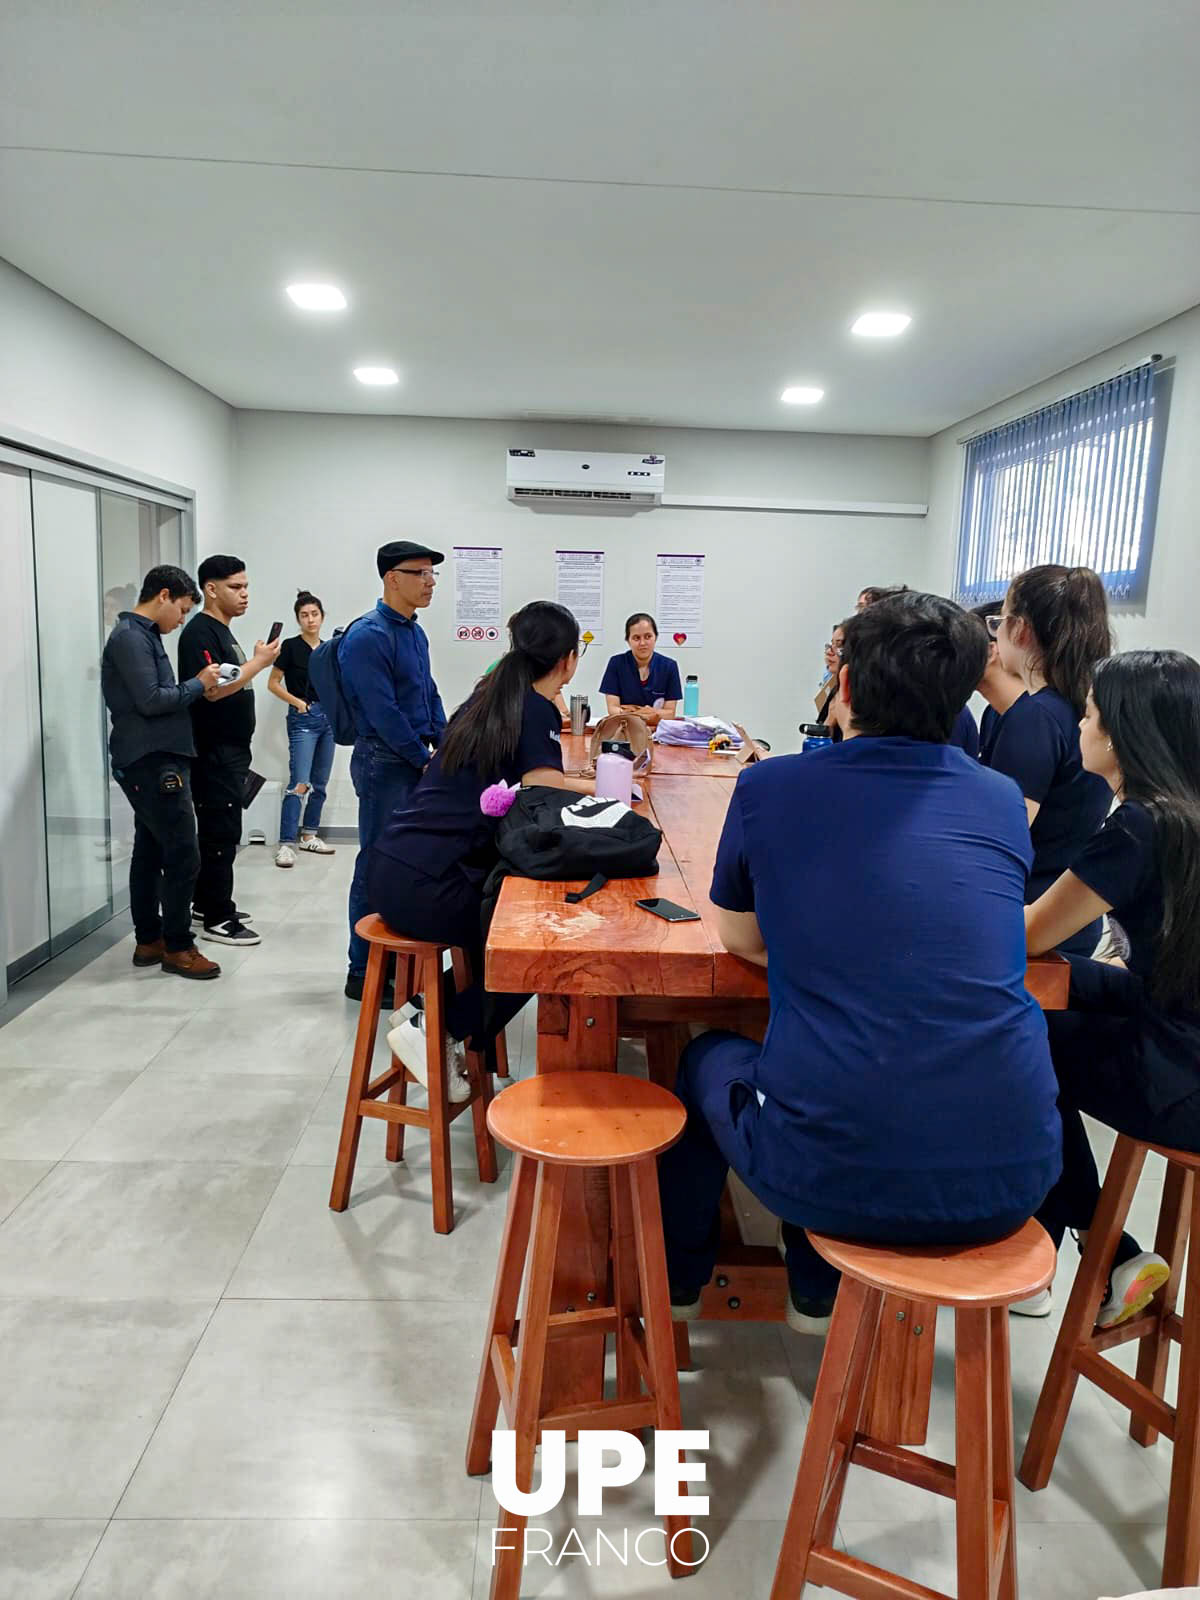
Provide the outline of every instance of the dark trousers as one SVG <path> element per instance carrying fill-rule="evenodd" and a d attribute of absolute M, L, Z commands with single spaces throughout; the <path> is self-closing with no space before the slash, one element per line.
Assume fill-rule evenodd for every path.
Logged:
<path fill-rule="evenodd" d="M 153 945 L 161 936 L 167 950 L 177 952 L 192 948 L 191 917 L 192 893 L 200 862 L 190 777 L 190 760 L 176 755 L 152 754 L 113 773 L 134 813 L 134 840 L 130 868 L 130 903 L 137 943 Z"/>
<path fill-rule="evenodd" d="M 421 774 L 412 764 L 399 758 L 377 739 L 360 739 L 354 744 L 349 770 L 358 801 L 358 828 L 359 848 L 349 895 L 349 930 L 348 969 L 351 976 L 363 976 L 366 969 L 368 947 L 354 932 L 357 921 L 372 911 L 383 913 L 369 901 L 367 886 L 371 848 L 394 811 L 405 804 L 419 781 Z"/>
<path fill-rule="evenodd" d="M 659 1158 L 659 1177 L 669 1279 L 673 1289 L 687 1293 L 701 1289 L 710 1280 L 718 1256 L 720 1199 L 731 1167 L 768 1210 L 782 1220 L 789 1288 L 795 1300 L 828 1301 L 836 1295 L 840 1274 L 808 1243 L 804 1229 L 879 1243 L 979 1243 L 999 1238 L 1023 1224 L 1025 1213 L 965 1222 L 913 1222 L 904 1218 L 868 1219 L 837 1206 L 835 1196 L 828 1207 L 813 1207 L 764 1183 L 756 1171 L 755 1148 L 760 1108 L 752 1082 L 761 1046 L 738 1035 L 712 1031 L 692 1041 L 681 1057 L 675 1090 L 688 1112 L 683 1138 Z"/>
<path fill-rule="evenodd" d="M 1081 1115 L 1085 1113 L 1134 1138 L 1200 1153 L 1200 1091 L 1162 1108 L 1153 1092 L 1156 1046 L 1142 1016 L 1142 987 L 1139 979 L 1121 967 L 1072 956 L 1068 1010 L 1046 1013 L 1050 1050 L 1059 1086 L 1059 1109 L 1063 1124 L 1063 1173 L 1036 1215 L 1058 1247 L 1067 1229 L 1090 1229 L 1100 1192 L 1098 1171 Z M 1137 1244 L 1126 1236 L 1116 1256 L 1118 1262 L 1137 1252 Z M 1194 1042 L 1196 1074 L 1200 1080 L 1200 1035 Z"/>
<path fill-rule="evenodd" d="M 369 905 L 396 932 L 412 938 L 462 947 L 470 959 L 473 982 L 461 995 L 453 990 L 452 974 L 445 974 L 446 1026 L 451 1037 L 485 1053 L 494 1071 L 494 1041 L 527 1002 L 529 995 L 491 994 L 483 986 L 484 941 L 481 923 L 481 889 L 456 867 L 442 877 L 430 877 L 376 850 L 371 857 L 368 878 Z"/>
<path fill-rule="evenodd" d="M 250 749 L 242 746 L 224 744 L 200 749 L 194 762 L 192 778 L 201 866 L 195 885 L 194 902 L 206 925 L 211 926 L 230 920 L 236 913 L 234 894 L 234 865 L 241 838 L 245 782 L 250 769 Z"/>

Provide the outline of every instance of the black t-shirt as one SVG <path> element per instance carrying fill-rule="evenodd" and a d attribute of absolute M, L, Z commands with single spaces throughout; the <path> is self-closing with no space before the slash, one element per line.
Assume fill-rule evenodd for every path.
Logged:
<path fill-rule="evenodd" d="M 198 750 L 224 744 L 250 747 L 255 728 L 255 700 L 253 687 L 245 687 L 217 703 L 200 698 L 191 706 L 194 734 Z M 202 612 L 192 617 L 182 630 L 178 650 L 179 675 L 182 680 L 196 676 L 206 665 L 230 662 L 244 664 L 246 657 L 228 627 L 210 615 Z"/>
<path fill-rule="evenodd" d="M 317 698 L 309 686 L 308 667 L 313 648 L 301 634 L 283 641 L 276 664 L 283 671 L 286 688 L 290 694 L 308 703 Z"/>
<path fill-rule="evenodd" d="M 520 736 L 516 753 L 501 772 L 485 775 L 473 770 L 460 770 L 450 777 L 443 771 L 440 751 L 434 756 L 407 805 L 394 812 L 374 848 L 430 876 L 440 877 L 457 864 L 482 881 L 497 859 L 494 841 L 498 820 L 480 811 L 480 798 L 485 788 L 500 781 L 515 785 L 526 772 L 545 767 L 562 772 L 561 717 L 551 701 L 531 689 L 525 695 Z"/>
<path fill-rule="evenodd" d="M 989 766 L 1015 779 L 1026 799 L 1040 804 L 1031 828 L 1034 857 L 1025 900 L 1030 904 L 1071 866 L 1104 821 L 1113 797 L 1106 781 L 1082 768 L 1077 714 L 1065 698 L 1049 687 L 1032 694 L 1024 694 L 1004 713 L 991 742 Z"/>
<path fill-rule="evenodd" d="M 1003 714 L 998 712 L 989 704 L 984 709 L 979 726 L 979 759 L 986 765 L 991 765 L 991 756 Z"/>
<path fill-rule="evenodd" d="M 1110 817 L 1073 863 L 1070 870 L 1112 908 L 1109 919 L 1116 950 L 1129 969 L 1145 980 L 1152 974 L 1164 918 L 1164 908 L 1153 818 L 1148 810 L 1139 802 L 1125 801 Z"/>

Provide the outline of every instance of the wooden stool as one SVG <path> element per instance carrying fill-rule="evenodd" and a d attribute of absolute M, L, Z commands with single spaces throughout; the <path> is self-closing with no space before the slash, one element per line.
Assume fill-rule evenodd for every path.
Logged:
<path fill-rule="evenodd" d="M 1200 1155 L 1144 1143 L 1121 1134 L 1116 1141 L 1099 1201 L 1042 1388 L 1018 1476 L 1031 1491 L 1045 1487 L 1051 1475 L 1078 1377 L 1085 1376 L 1131 1411 L 1130 1436 L 1144 1447 L 1154 1443 L 1161 1431 L 1174 1441 L 1162 1575 L 1163 1587 L 1184 1587 L 1200 1583 L 1200 1328 L 1185 1337 L 1186 1323 L 1176 1312 L 1183 1258 L 1189 1235 L 1200 1242 L 1200 1187 L 1194 1183 Z M 1169 1264 L 1171 1276 L 1143 1314 L 1105 1331 L 1094 1327 L 1114 1255 L 1147 1154 L 1153 1148 L 1167 1160 L 1154 1249 Z M 1200 1246 L 1189 1253 L 1185 1304 L 1193 1317 L 1200 1316 Z M 1140 1343 L 1135 1379 L 1107 1361 L 1101 1353 L 1135 1339 Z M 1170 1340 L 1181 1345 L 1177 1406 L 1169 1406 L 1163 1396 Z"/>
<path fill-rule="evenodd" d="M 1042 1290 L 1054 1275 L 1055 1251 L 1042 1226 L 1030 1220 L 1019 1231 L 994 1243 L 975 1246 L 895 1247 L 855 1243 L 809 1233 L 813 1246 L 843 1274 L 824 1354 L 773 1587 L 771 1600 L 797 1600 L 806 1581 L 858 1597 L 936 1600 L 936 1592 L 833 1548 L 848 1466 L 857 1464 L 956 1500 L 958 1600 L 1016 1600 L 1015 1524 L 1013 1506 L 1013 1446 L 1007 1305 Z M 882 1442 L 863 1432 L 884 1295 L 950 1307 L 955 1311 L 955 1465 L 936 1461 L 900 1445 Z"/>
<path fill-rule="evenodd" d="M 515 1477 L 518 1489 L 531 1491 L 536 1446 L 543 1429 L 563 1429 L 570 1438 L 587 1429 L 680 1429 L 681 1419 L 655 1157 L 680 1139 L 687 1116 L 681 1103 L 666 1090 L 644 1081 L 607 1072 L 562 1071 L 537 1076 L 514 1085 L 489 1106 L 488 1123 L 495 1138 L 515 1153 L 508 1207 L 466 1455 L 467 1473 L 484 1475 L 491 1467 L 491 1438 L 501 1404 L 516 1438 Z M 567 1168 L 607 1167 L 611 1207 L 612 1304 L 550 1314 L 550 1305 Z M 582 1332 L 615 1336 L 617 1398 L 543 1412 L 541 1408 L 547 1344 Z M 516 1600 L 523 1571 L 525 1517 L 501 1510 L 491 1600 Z M 691 1528 L 686 1516 L 665 1518 L 668 1568 L 674 1577 L 691 1571 Z M 527 1255 L 528 1273 L 523 1319 L 516 1318 Z"/>
<path fill-rule="evenodd" d="M 329 1206 L 337 1212 L 347 1209 L 364 1116 L 387 1121 L 386 1156 L 390 1162 L 402 1160 L 405 1125 L 427 1129 L 430 1138 L 434 1231 L 444 1234 L 452 1230 L 454 1218 L 449 1131 L 454 1118 L 470 1108 L 474 1122 L 477 1168 L 481 1182 L 495 1182 L 497 1175 L 496 1152 L 486 1121 L 493 1088 L 481 1053 L 467 1051 L 466 1063 L 472 1084 L 471 1098 L 455 1105 L 448 1103 L 441 962 L 447 946 L 407 939 L 392 932 L 378 915 L 369 915 L 359 920 L 355 930 L 370 946 Z M 372 1080 L 370 1075 L 388 959 L 395 956 L 394 993 L 399 1004 L 424 991 L 427 1059 L 427 1111 L 406 1104 L 408 1072 L 393 1054 L 389 1068 Z M 452 960 L 456 985 L 461 989 L 471 981 L 465 953 L 453 947 Z"/>

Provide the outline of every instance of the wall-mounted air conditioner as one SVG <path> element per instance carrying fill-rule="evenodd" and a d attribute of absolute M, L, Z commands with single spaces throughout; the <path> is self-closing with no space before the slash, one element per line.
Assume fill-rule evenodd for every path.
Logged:
<path fill-rule="evenodd" d="M 665 458 L 657 453 L 628 454 L 511 448 L 507 452 L 507 498 L 517 503 L 544 509 L 636 510 L 660 505 L 664 488 Z"/>

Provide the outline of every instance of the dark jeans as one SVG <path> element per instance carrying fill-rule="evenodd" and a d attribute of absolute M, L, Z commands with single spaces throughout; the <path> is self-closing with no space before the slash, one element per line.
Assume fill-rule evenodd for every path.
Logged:
<path fill-rule="evenodd" d="M 234 865 L 241 838 L 245 781 L 250 768 L 250 748 L 234 745 L 218 745 L 199 750 L 193 766 L 192 780 L 200 855 L 200 869 L 194 892 L 194 905 L 208 927 L 235 917 Z"/>
<path fill-rule="evenodd" d="M 303 828 L 305 834 L 314 834 L 319 826 L 335 749 L 333 732 L 327 717 L 319 705 L 314 704 L 306 714 L 289 707 L 287 715 L 287 729 L 289 744 L 289 782 L 282 802 L 280 843 L 296 843 L 300 833 L 302 796 L 298 791 L 303 786 L 308 792 L 304 805 Z"/>
<path fill-rule="evenodd" d="M 828 1207 L 817 1208 L 764 1184 L 755 1172 L 755 1138 L 760 1108 L 752 1081 L 761 1046 L 738 1035 L 712 1031 L 692 1041 L 682 1055 L 675 1090 L 688 1111 L 684 1137 L 659 1158 L 659 1176 L 669 1280 L 674 1291 L 699 1291 L 710 1279 L 718 1256 L 720 1200 L 731 1167 L 768 1210 L 782 1219 L 789 1289 L 797 1300 L 828 1301 L 836 1295 L 840 1274 L 809 1244 L 804 1229 L 879 1243 L 916 1244 L 936 1243 L 955 1244 L 980 1243 L 1002 1237 L 1027 1221 L 1025 1214 L 964 1221 L 916 1222 L 903 1218 L 867 1219 L 840 1206 L 832 1195 Z"/>
<path fill-rule="evenodd" d="M 359 739 L 354 745 L 350 765 L 350 774 L 359 803 L 358 816 L 359 848 L 349 895 L 349 920 L 350 934 L 348 960 L 350 976 L 365 975 L 368 947 L 354 932 L 355 925 L 363 916 L 380 908 L 370 903 L 367 891 L 367 878 L 371 847 L 394 811 L 406 802 L 419 781 L 421 774 L 412 764 L 399 758 L 380 741 Z"/>
<path fill-rule="evenodd" d="M 152 944 L 162 937 L 167 950 L 177 952 L 192 948 L 191 917 L 192 892 L 200 863 L 190 778 L 190 760 L 175 755 L 152 754 L 113 773 L 131 806 L 135 818 L 133 850 L 130 865 L 130 903 L 137 943 Z"/>
<path fill-rule="evenodd" d="M 1067 1011 L 1046 1012 L 1050 1050 L 1059 1085 L 1059 1108 L 1063 1124 L 1063 1173 L 1036 1215 L 1058 1247 L 1067 1229 L 1089 1229 L 1101 1191 L 1097 1167 L 1080 1113 L 1085 1113 L 1134 1138 L 1200 1153 L 1200 1090 L 1164 1107 L 1153 1093 L 1156 1051 L 1153 1027 L 1148 1029 L 1142 1015 L 1141 981 L 1122 968 L 1073 956 Z M 1136 1252 L 1127 1235 L 1117 1253 L 1117 1262 Z M 1200 1081 L 1200 1029 L 1194 1043 L 1193 1063 Z"/>
<path fill-rule="evenodd" d="M 443 877 L 430 877 L 376 850 L 372 853 L 368 877 L 369 904 L 395 932 L 417 939 L 462 947 L 471 962 L 472 985 L 460 994 L 454 991 L 451 973 L 445 976 L 446 1028 L 452 1039 L 467 1041 L 471 1048 L 484 1051 L 494 1071 L 494 1041 L 527 1002 L 528 995 L 491 994 L 483 986 L 484 942 L 481 923 L 481 889 L 456 867 Z"/>

